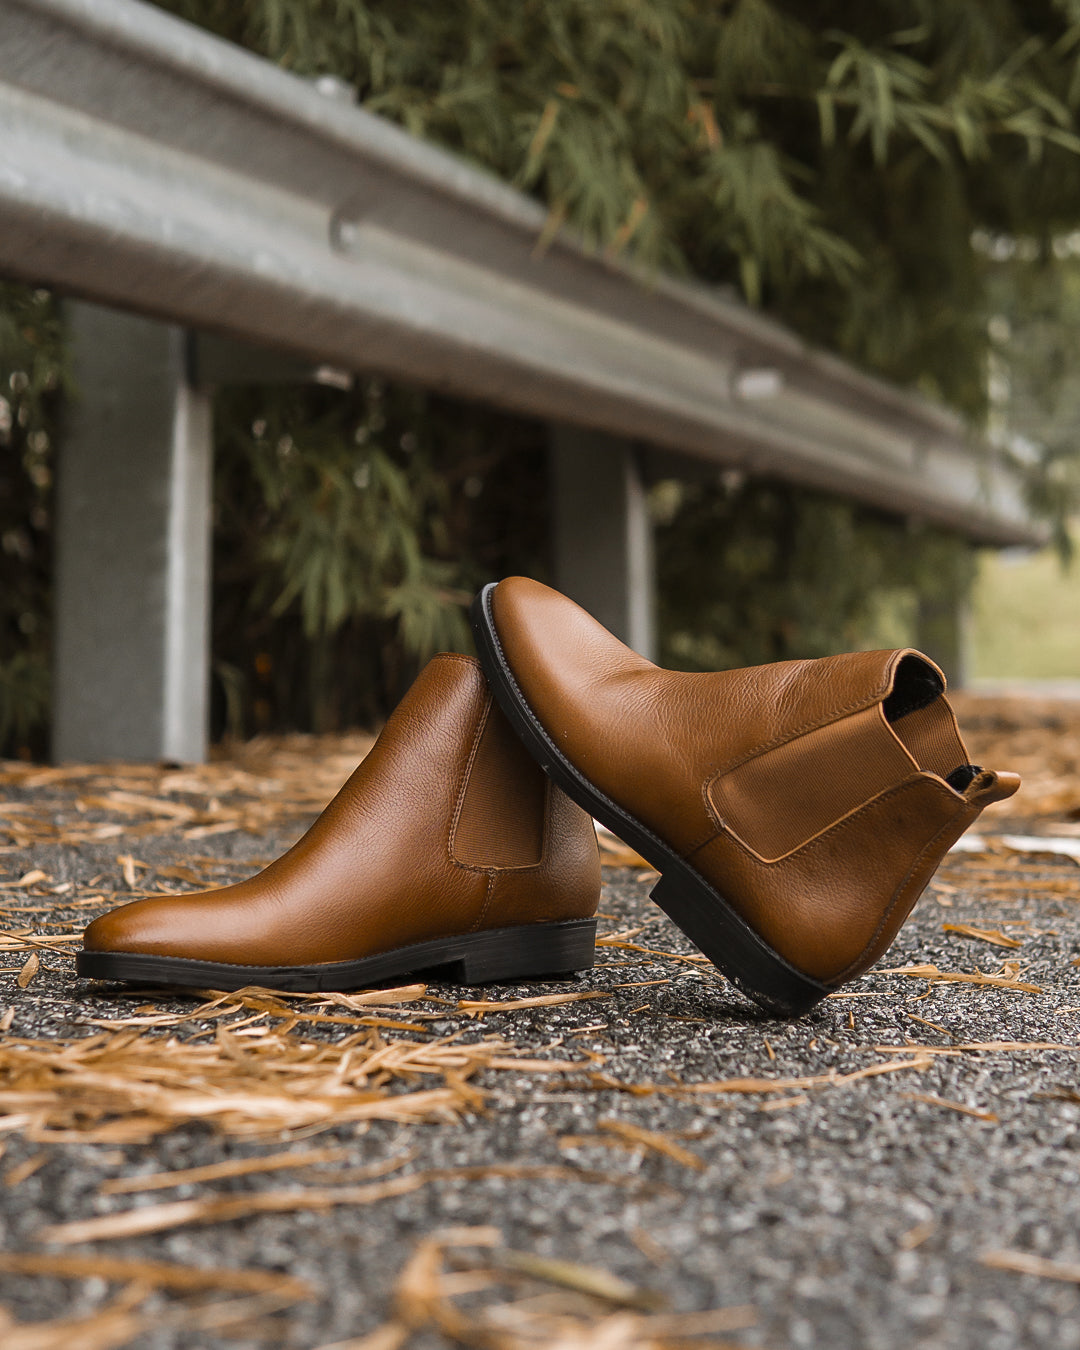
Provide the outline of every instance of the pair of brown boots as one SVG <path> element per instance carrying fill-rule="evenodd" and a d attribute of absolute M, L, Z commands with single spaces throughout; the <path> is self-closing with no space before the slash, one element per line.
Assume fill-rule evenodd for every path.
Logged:
<path fill-rule="evenodd" d="M 373 749 L 307 834 L 259 876 L 215 892 L 137 901 L 95 920 L 86 932 L 77 972 L 90 978 L 231 988 L 254 984 L 293 990 L 341 990 L 436 970 L 462 983 L 570 973 L 591 966 L 601 874 L 592 816 L 636 848 L 661 874 L 651 896 L 722 971 L 768 1011 L 794 1016 L 868 968 L 888 947 L 945 853 L 987 804 L 1015 793 L 1019 778 L 970 765 L 937 667 L 915 651 L 868 652 L 709 674 L 665 672 L 633 653 L 565 596 L 522 577 L 484 589 L 472 608 L 480 662 L 452 654 L 434 657 L 391 717 Z"/>

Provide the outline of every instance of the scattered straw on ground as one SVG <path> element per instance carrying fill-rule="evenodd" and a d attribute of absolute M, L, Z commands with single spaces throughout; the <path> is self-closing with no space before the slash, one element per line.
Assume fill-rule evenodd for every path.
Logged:
<path fill-rule="evenodd" d="M 390 1344 L 403 1345 L 410 1331 L 439 1330 L 456 1344 L 483 1350 L 530 1350 L 534 1347 L 563 1347 L 567 1350 L 655 1350 L 689 1342 L 718 1348 L 727 1342 L 700 1339 L 755 1326 L 756 1309 L 742 1305 L 684 1314 L 661 1311 L 666 1300 L 655 1290 L 638 1288 L 602 1269 L 508 1250 L 502 1244 L 502 1234 L 494 1228 L 437 1231 L 422 1241 L 402 1272 L 395 1290 L 395 1319 L 382 1330 Z M 468 1309 L 457 1300 L 470 1294 Z"/>
<path fill-rule="evenodd" d="M 220 996 L 182 1016 L 134 1017 L 133 1025 L 77 1039 L 38 1041 L 9 1036 L 0 1041 L 0 1130 L 19 1128 L 32 1141 L 140 1143 L 185 1123 L 205 1120 L 233 1138 L 274 1138 L 282 1133 L 383 1120 L 411 1123 L 458 1120 L 483 1108 L 485 1094 L 470 1081 L 482 1070 L 546 1073 L 587 1067 L 596 1057 L 554 1062 L 521 1054 L 512 1043 L 498 1038 L 465 1043 L 460 1032 L 437 1039 L 382 1035 L 388 1018 L 326 1014 L 319 1009 L 357 1000 L 338 995 L 292 1008 L 269 991 L 247 990 Z M 220 1021 L 212 1037 L 161 1037 L 162 1027 L 195 1019 L 220 1018 L 254 1010 L 258 1016 L 231 1027 Z M 334 1042 L 307 1040 L 292 1029 L 305 1022 L 331 1022 L 347 1033 Z M 396 990 L 374 995 L 394 1004 Z M 279 1026 L 265 1019 L 286 1019 Z"/>
<path fill-rule="evenodd" d="M 147 836 L 174 833 L 189 841 L 237 831 L 257 834 L 283 822 L 315 815 L 326 804 L 372 746 L 372 736 L 358 732 L 347 736 L 320 737 L 304 736 L 269 737 L 217 748 L 211 763 L 179 769 L 125 764 L 48 767 L 0 761 L 0 789 L 64 788 L 74 792 L 73 810 L 57 818 L 47 805 L 0 800 L 0 841 L 10 850 L 46 843 L 73 844 L 122 837 L 135 840 Z M 133 860 L 127 876 L 133 889 L 139 863 Z M 202 880 L 197 867 L 176 870 L 192 874 L 190 880 Z"/>
<path fill-rule="evenodd" d="M 518 998 L 439 999 L 422 985 L 352 994 L 284 995 L 257 988 L 205 998 L 185 1012 L 163 1012 L 153 1002 L 91 1022 L 82 1038 L 36 1040 L 12 1034 L 14 1008 L 0 1013 L 0 1134 L 21 1135 L 39 1148 L 0 1176 L 1 1193 L 12 1197 L 67 1144 L 147 1144 L 164 1133 L 200 1121 L 231 1140 L 293 1144 L 274 1154 L 105 1180 L 88 1215 L 36 1231 L 59 1251 L 0 1255 L 0 1270 L 30 1278 L 101 1279 L 116 1287 L 111 1301 L 92 1315 L 19 1326 L 0 1311 L 3 1350 L 112 1350 L 155 1328 L 273 1339 L 272 1313 L 326 1293 L 275 1271 L 190 1267 L 65 1251 L 72 1243 L 118 1239 L 252 1217 L 371 1205 L 436 1184 L 534 1178 L 657 1194 L 666 1189 L 633 1173 L 642 1156 L 677 1165 L 687 1186 L 704 1160 L 675 1139 L 615 1115 L 589 1121 L 593 1133 L 558 1137 L 562 1160 L 583 1146 L 626 1151 L 609 1172 L 561 1164 L 504 1162 L 481 1167 L 424 1167 L 413 1150 L 335 1175 L 325 1169 L 356 1151 L 300 1146 L 301 1140 L 335 1126 L 361 1132 L 372 1119 L 415 1125 L 456 1122 L 485 1110 L 492 1099 L 518 1101 L 553 1083 L 561 1095 L 616 1091 L 631 1097 L 663 1097 L 782 1112 L 885 1075 L 895 1075 L 896 1096 L 992 1133 L 1001 1103 L 931 1092 L 944 1057 L 1080 1051 L 1065 1039 L 958 1041 L 942 1023 L 908 1014 L 933 1044 L 861 1045 L 856 1051 L 882 1061 L 844 1072 L 629 1082 L 602 1071 L 605 1056 L 567 1043 L 537 1044 L 535 1014 L 590 999 L 612 1001 L 583 1011 L 611 1017 L 619 989 L 672 982 L 629 974 L 624 985 Z M 197 853 L 199 839 L 303 826 L 335 792 L 370 745 L 370 737 L 257 741 L 199 768 L 0 765 L 0 989 L 36 991 L 44 973 L 71 961 L 86 913 L 143 895 L 220 885 L 268 859 L 222 859 Z M 439 1232 L 421 1241 L 400 1276 L 389 1322 L 335 1350 L 403 1350 L 414 1336 L 434 1333 L 482 1350 L 642 1350 L 690 1343 L 708 1345 L 755 1322 L 746 1306 L 683 1314 L 666 1311 L 656 1290 L 632 1286 L 605 1270 L 507 1250 L 497 1229 Z M 946 920 L 954 896 L 972 890 L 1003 906 L 1024 892 L 1080 900 L 1080 882 L 1002 840 L 1008 818 L 1046 834 L 1080 835 L 1080 705 L 1005 708 L 1000 700 L 962 700 L 961 717 L 976 761 L 1026 774 L 1024 794 L 987 816 L 981 852 L 948 859 L 932 893 Z M 912 978 L 947 999 L 975 1000 L 989 988 L 1036 1001 L 1042 988 L 1022 959 L 1028 939 L 1049 930 L 995 914 L 987 925 L 941 924 L 970 954 L 962 967 L 1015 957 L 987 971 L 911 964 L 873 973 L 892 990 L 922 995 Z M 613 922 L 599 940 L 605 958 L 696 983 L 717 978 L 705 959 L 634 941 L 649 925 L 615 931 Z M 4 874 L 5 854 L 38 847 L 104 843 L 115 863 L 90 882 L 58 882 L 34 854 Z M 1030 1277 L 1078 1282 L 1078 1267 L 1021 1252 L 987 1252 L 984 1265 Z M 641 858 L 602 834 L 604 862 L 638 867 L 645 887 L 651 879 Z M 176 855 L 147 862 L 140 839 L 176 840 Z M 266 1178 L 261 1189 L 224 1193 L 212 1187 L 239 1177 Z M 920 1224 L 902 1238 L 905 1251 L 925 1242 L 934 1225 Z M 465 1029 L 437 1036 L 429 1024 L 454 1016 Z M 163 1290 L 174 1302 L 150 1315 L 147 1299 Z M 210 1188 L 177 1200 L 166 1193 L 180 1186 Z M 881 997 L 855 989 L 838 998 Z M 500 1030 L 484 1039 L 487 1018 Z"/>
<path fill-rule="evenodd" d="M 147 1278 L 145 1270 L 129 1282 L 109 1305 L 88 1315 L 20 1325 L 0 1308 L 0 1340 L 5 1350 L 117 1350 L 134 1342 L 142 1333 L 173 1328 L 187 1332 L 212 1332 L 228 1330 L 235 1335 L 266 1330 L 260 1320 L 298 1302 L 295 1293 L 275 1291 L 206 1302 L 187 1301 L 167 1311 L 141 1311 L 141 1307 L 160 1284 Z"/>
<path fill-rule="evenodd" d="M 1064 823 L 1080 824 L 1080 700 L 1046 699 L 1034 697 L 994 697 L 961 693 L 951 696 L 968 749 L 975 762 L 999 770 L 1018 772 L 1024 780 L 1019 795 L 990 809 L 984 820 L 996 822 L 999 818 L 1040 816 L 1053 817 Z"/>
<path fill-rule="evenodd" d="M 438 1331 L 458 1345 L 486 1350 L 653 1350 L 692 1344 L 702 1350 L 721 1350 L 731 1343 L 714 1339 L 717 1334 L 736 1332 L 756 1325 L 756 1309 L 745 1304 L 688 1313 L 670 1313 L 660 1290 L 638 1287 L 600 1267 L 544 1257 L 507 1248 L 497 1228 L 442 1229 L 420 1240 L 400 1274 L 393 1293 L 393 1318 L 373 1332 L 319 1350 L 400 1350 L 418 1333 Z M 171 1263 L 113 1258 L 98 1254 L 34 1253 L 0 1255 L 0 1271 L 75 1280 L 96 1278 L 122 1286 L 120 1294 L 99 1311 L 84 1317 L 18 1325 L 0 1313 L 0 1332 L 6 1350 L 117 1350 L 151 1327 L 203 1330 L 257 1331 L 256 1319 L 321 1294 L 312 1285 L 285 1274 L 257 1269 L 203 1269 Z M 141 1306 L 156 1291 L 188 1297 L 152 1318 Z M 203 1296 L 224 1293 L 245 1296 L 207 1301 Z"/>

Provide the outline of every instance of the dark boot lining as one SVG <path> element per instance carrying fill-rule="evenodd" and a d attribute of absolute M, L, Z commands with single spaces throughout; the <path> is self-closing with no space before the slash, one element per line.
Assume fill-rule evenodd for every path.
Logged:
<path fill-rule="evenodd" d="M 982 766 L 967 764 L 958 767 L 946 776 L 945 781 L 957 792 L 963 794 L 974 780 L 984 771 Z"/>
<path fill-rule="evenodd" d="M 887 722 L 895 723 L 908 714 L 923 709 L 944 693 L 944 682 L 934 668 L 918 656 L 909 654 L 904 656 L 897 667 L 893 689 L 883 702 L 883 709 Z"/>

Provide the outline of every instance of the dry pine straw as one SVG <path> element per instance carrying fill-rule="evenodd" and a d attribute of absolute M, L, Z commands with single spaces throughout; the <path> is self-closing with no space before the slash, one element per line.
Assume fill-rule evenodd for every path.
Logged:
<path fill-rule="evenodd" d="M 437 1037 L 427 1033 L 424 1020 L 448 1015 L 412 1009 L 430 998 L 423 984 L 353 995 L 284 995 L 254 988 L 219 995 L 183 1014 L 137 1011 L 127 1018 L 93 1019 L 102 1030 L 80 1038 L 36 1040 L 4 1034 L 0 1040 L 0 1131 L 17 1130 L 34 1143 L 145 1143 L 174 1128 L 199 1120 L 234 1138 L 256 1140 L 383 1120 L 410 1123 L 449 1122 L 484 1109 L 487 1091 L 474 1080 L 483 1072 L 562 1076 L 566 1087 L 684 1095 L 762 1094 L 843 1086 L 871 1076 L 929 1068 L 927 1048 L 899 1047 L 907 1056 L 844 1073 L 834 1071 L 794 1078 L 738 1078 L 706 1083 L 623 1084 L 602 1073 L 603 1055 L 575 1049 L 573 1058 L 555 1058 L 558 1042 L 529 1052 L 496 1035 L 466 1040 L 464 1030 Z M 476 1019 L 585 998 L 605 998 L 602 990 L 501 1001 L 462 1000 L 454 1010 Z M 932 979 L 973 979 L 1011 989 L 1024 984 L 1004 976 L 944 976 L 933 967 L 898 970 Z M 308 1025 L 331 1026 L 339 1039 L 312 1039 Z"/>
<path fill-rule="evenodd" d="M 331 737 L 293 736 L 266 738 L 218 748 L 212 763 L 175 770 L 154 766 L 117 764 L 46 767 L 0 761 L 0 788 L 61 790 L 63 799 L 33 805 L 20 801 L 0 801 L 0 843 L 5 833 L 8 847 L 26 848 L 45 842 L 62 844 L 175 832 L 188 841 L 239 830 L 258 833 L 285 822 L 317 813 L 338 789 L 373 743 L 370 735 L 359 733 Z"/>
<path fill-rule="evenodd" d="M 109 1029 L 82 1039 L 35 1041 L 6 1035 L 0 1044 L 0 1130 L 18 1128 L 33 1141 L 142 1143 L 167 1130 L 192 1121 L 208 1121 L 233 1138 L 267 1138 L 281 1133 L 382 1119 L 403 1122 L 453 1121 L 482 1108 L 485 1094 L 470 1081 L 483 1069 L 548 1073 L 580 1068 L 590 1062 L 524 1058 L 513 1044 L 497 1038 L 464 1043 L 461 1034 L 429 1039 L 423 1027 L 393 1017 L 402 1003 L 424 997 L 423 985 L 359 996 L 335 995 L 288 1003 L 270 991 L 250 990 L 217 997 L 188 1014 L 135 1016 L 106 1022 Z M 346 1033 L 334 1042 L 310 1040 L 292 1029 L 308 1023 L 329 1023 Z M 219 1026 L 190 1036 L 161 1036 L 171 1025 L 217 1018 Z M 256 1014 L 228 1027 L 220 1020 L 239 1012 Z M 387 1028 L 411 1033 L 392 1040 L 383 1035 Z M 344 1006 L 348 1012 L 322 1010 Z"/>
<path fill-rule="evenodd" d="M 203 1119 L 232 1137 L 253 1139 L 380 1119 L 413 1123 L 452 1120 L 483 1108 L 486 1092 L 473 1081 L 483 1071 L 573 1075 L 566 1085 L 638 1093 L 774 1094 L 835 1086 L 873 1074 L 923 1068 L 924 1060 L 895 1061 L 848 1074 L 671 1085 L 621 1083 L 598 1071 L 602 1056 L 563 1061 L 524 1055 L 513 1043 L 491 1039 L 465 1044 L 460 1033 L 437 1041 L 426 1037 L 422 1023 L 446 1014 L 398 1009 L 425 996 L 423 985 L 404 990 L 286 1000 L 262 990 L 219 997 L 186 1015 L 155 1014 L 97 1021 L 104 1034 L 81 1040 L 31 1042 L 9 1036 L 11 1009 L 0 1025 L 0 1129 L 22 1129 L 33 1141 L 142 1142 L 185 1122 Z M 11 764 L 0 771 L 0 787 L 64 789 L 78 796 L 72 825 L 53 802 L 50 816 L 24 802 L 0 802 L 0 828 L 17 848 L 39 840 L 75 843 L 105 831 L 133 835 L 174 831 L 189 838 L 236 829 L 255 829 L 318 809 L 371 742 L 363 738 L 321 744 L 299 737 L 244 746 L 229 760 L 179 772 L 139 766 L 39 768 Z M 0 953 L 26 954 L 22 967 L 0 973 L 27 989 L 46 960 L 69 958 L 80 932 L 41 932 L 63 925 L 36 918 L 39 913 L 129 899 L 148 885 L 174 890 L 176 881 L 202 886 L 223 865 L 215 859 L 185 857 L 185 865 L 149 867 L 129 852 L 118 854 L 119 878 L 82 894 L 68 882 L 56 887 L 40 868 L 0 883 L 12 896 L 0 909 L 35 920 L 0 932 Z M 982 985 L 1034 995 L 1040 987 L 1020 978 L 1021 964 L 1007 961 L 998 971 L 944 971 L 927 964 L 875 973 L 920 978 L 936 986 Z M 454 1011 L 472 1018 L 610 996 L 599 989 L 534 998 L 461 1001 Z M 598 945 L 623 951 L 631 959 L 695 966 L 706 978 L 714 975 L 703 957 L 677 955 L 632 942 L 640 928 L 602 935 Z M 982 884 L 1016 884 L 1017 859 L 992 853 L 982 856 Z M 161 1034 L 191 1020 L 249 1014 L 248 1021 L 162 1042 Z M 997 930 L 944 924 L 946 930 L 997 946 L 1017 947 L 1022 940 Z M 303 1039 L 307 1025 L 333 1026 L 344 1038 L 333 1044 Z M 113 817 L 95 824 L 94 814 Z"/>
<path fill-rule="evenodd" d="M 557 1042 L 529 1054 L 497 1035 L 465 1042 L 462 1032 L 436 1038 L 425 1032 L 422 1018 L 447 1016 L 410 1009 L 428 997 L 424 985 L 353 995 L 295 995 L 286 997 L 256 988 L 218 995 L 187 1013 L 135 1013 L 128 1019 L 98 1019 L 104 1029 L 80 1040 L 42 1041 L 6 1036 L 0 1042 L 0 1132 L 15 1131 L 38 1144 L 95 1143 L 140 1144 L 193 1121 L 206 1122 L 228 1137 L 255 1142 L 290 1135 L 296 1140 L 336 1126 L 360 1127 L 373 1118 L 408 1123 L 451 1121 L 484 1109 L 487 1092 L 473 1080 L 483 1072 L 561 1076 L 560 1088 L 735 1100 L 757 1096 L 765 1110 L 802 1104 L 808 1092 L 838 1088 L 880 1075 L 924 1073 L 939 1055 L 1077 1047 L 996 1042 L 943 1046 L 866 1046 L 867 1053 L 891 1057 L 848 1073 L 830 1072 L 795 1077 L 735 1078 L 699 1083 L 622 1083 L 601 1072 L 602 1055 L 578 1051 L 573 1059 L 554 1058 Z M 413 1158 L 407 1154 L 307 1186 L 144 1205 L 52 1227 L 39 1236 L 58 1244 L 121 1238 L 255 1215 L 371 1204 L 439 1182 L 496 1176 L 561 1179 L 608 1186 L 641 1185 L 633 1176 L 552 1165 L 405 1170 Z M 107 1182 L 102 1191 L 114 1195 L 331 1162 L 338 1150 L 327 1149 L 222 1163 L 189 1171 Z M 599 1141 L 663 1155 L 689 1169 L 702 1170 L 702 1159 L 664 1135 L 613 1118 L 597 1122 L 598 1135 L 559 1140 L 564 1150 Z M 501 1002 L 464 1001 L 461 1010 L 475 1016 L 564 1002 L 566 995 Z M 47 1156 L 41 1152 L 8 1172 L 3 1181 L 12 1189 L 41 1166 Z M 917 1100 L 989 1118 L 990 1113 L 923 1093 Z M 331 1023 L 341 1040 L 309 1039 L 307 1023 Z"/>
<path fill-rule="evenodd" d="M 719 1350 L 730 1343 L 713 1337 L 756 1325 L 756 1309 L 745 1305 L 681 1314 L 664 1311 L 664 1297 L 651 1289 L 638 1287 L 600 1268 L 507 1249 L 496 1228 L 444 1229 L 422 1238 L 398 1277 L 392 1298 L 393 1318 L 375 1331 L 321 1350 L 401 1350 L 417 1332 L 438 1330 L 456 1344 L 486 1350 L 654 1350 L 687 1344 Z M 96 1254 L 37 1253 L 0 1255 L 0 1271 L 72 1279 L 99 1278 L 122 1286 L 119 1296 L 96 1314 L 22 1326 L 0 1316 L 4 1350 L 108 1350 L 125 1345 L 144 1330 L 171 1326 L 190 1331 L 228 1329 L 235 1335 L 259 1331 L 257 1319 L 325 1292 L 291 1276 L 259 1270 L 200 1269 L 160 1262 L 118 1259 Z M 155 1290 L 188 1296 L 165 1313 L 144 1311 L 140 1307 Z M 207 1303 L 206 1295 L 221 1294 L 241 1295 Z"/>
<path fill-rule="evenodd" d="M 757 1325 L 757 1309 L 744 1304 L 687 1313 L 668 1313 L 663 1295 L 653 1289 L 636 1286 L 598 1267 L 543 1257 L 506 1248 L 498 1228 L 439 1229 L 420 1240 L 398 1277 L 393 1294 L 391 1319 L 373 1332 L 318 1350 L 405 1350 L 415 1333 L 438 1331 L 454 1344 L 484 1350 L 652 1350 L 693 1345 L 702 1350 L 726 1350 L 734 1344 L 715 1337 Z M 0 1255 L 0 1271 L 72 1279 L 97 1278 L 122 1285 L 120 1294 L 100 1311 L 81 1317 L 19 1326 L 0 1311 L 4 1350 L 118 1350 L 147 1329 L 168 1327 L 276 1337 L 266 1315 L 325 1293 L 304 1281 L 278 1272 L 215 1268 L 208 1270 L 162 1262 L 120 1259 L 97 1254 L 33 1253 Z M 980 1260 L 991 1268 L 1062 1281 L 1080 1282 L 1080 1266 L 1007 1250 L 987 1251 Z M 157 1290 L 188 1297 L 167 1311 L 143 1311 L 141 1305 Z M 901 1247 L 911 1248 L 926 1236 L 926 1231 L 913 1230 L 901 1238 Z M 224 1300 L 206 1301 L 212 1294 L 227 1294 Z"/>
<path fill-rule="evenodd" d="M 894 1058 L 853 1072 L 684 1084 L 623 1084 L 597 1071 L 600 1055 L 570 1061 L 524 1055 L 514 1044 L 494 1038 L 463 1044 L 460 1035 L 432 1039 L 422 1021 L 447 1015 L 407 1008 L 427 995 L 422 985 L 396 991 L 289 999 L 258 989 L 214 998 L 192 1012 L 97 1020 L 102 1033 L 74 1041 L 33 1041 L 10 1037 L 10 1012 L 0 1022 L 0 1130 L 18 1131 L 38 1143 L 141 1142 L 192 1120 L 205 1120 L 226 1136 L 253 1141 L 379 1119 L 411 1122 L 452 1120 L 483 1108 L 486 1092 L 473 1080 L 485 1071 L 564 1075 L 563 1087 L 759 1099 L 763 1110 L 802 1104 L 809 1093 L 883 1074 L 925 1072 L 937 1056 L 1077 1047 L 1007 1042 L 865 1047 Z M 437 1328 L 464 1345 L 506 1350 L 537 1346 L 642 1350 L 751 1325 L 753 1309 L 727 1309 L 681 1316 L 652 1313 L 650 1296 L 601 1271 L 504 1251 L 494 1230 L 432 1235 L 420 1244 L 399 1280 L 394 1319 L 374 1333 L 347 1343 L 351 1350 L 398 1350 L 421 1328 Z M 0 785 L 66 789 L 75 807 L 0 801 L 0 854 L 39 844 L 170 834 L 187 841 L 242 830 L 256 831 L 316 812 L 351 770 L 369 740 L 313 746 L 310 737 L 247 746 L 230 761 L 181 772 L 126 766 L 49 769 L 5 765 Z M 207 1270 L 62 1252 L 0 1256 L 0 1269 L 30 1274 L 104 1278 L 122 1287 L 110 1306 L 87 1317 L 19 1327 L 0 1315 L 0 1338 L 6 1350 L 111 1350 L 153 1326 L 256 1331 L 268 1314 L 318 1294 L 297 1280 L 268 1271 Z M 368 1203 L 456 1176 L 557 1176 L 610 1185 L 638 1184 L 629 1177 L 554 1166 L 403 1170 L 413 1159 L 405 1153 L 380 1165 L 311 1178 L 324 1184 L 154 1205 L 55 1227 L 47 1236 L 60 1245 L 266 1213 Z M 176 866 L 147 865 L 128 846 L 117 855 L 118 875 L 83 887 L 57 885 L 39 868 L 0 881 L 11 898 L 0 910 L 25 922 L 0 934 L 0 951 L 27 955 L 14 974 L 25 989 L 45 959 L 68 956 L 79 932 L 42 932 L 71 924 L 37 916 L 128 900 L 141 892 L 220 884 L 219 873 L 245 865 L 189 856 Z M 324 1165 L 343 1155 L 332 1148 L 300 1150 L 104 1184 L 104 1195 Z M 986 892 L 1042 888 L 1075 893 L 1075 885 L 1029 861 L 994 852 L 957 861 L 957 880 Z M 599 1142 L 663 1155 L 689 1169 L 701 1170 L 702 1159 L 667 1137 L 620 1120 L 599 1120 L 596 1135 L 560 1139 L 564 1148 Z M 1080 739 L 1054 734 L 1054 772 L 1037 783 L 1038 808 L 1072 814 L 1078 799 L 1066 779 L 1080 762 Z M 994 975 L 909 967 L 892 972 L 937 983 L 988 984 L 1022 993 L 1037 992 L 1008 962 Z M 1080 1282 L 1080 1268 L 1016 1252 L 990 1252 L 983 1261 L 999 1269 Z M 455 1011 L 474 1018 L 607 995 L 588 991 L 533 999 L 461 1001 Z M 632 943 L 632 931 L 608 934 L 600 942 L 642 959 L 704 963 Z M 996 1123 L 995 1114 L 926 1092 L 908 1098 Z M 185 1303 L 164 1314 L 139 1311 L 149 1292 L 161 1289 L 184 1295 Z M 1020 943 L 1000 930 L 953 925 L 952 932 L 1001 947 Z M 4 1186 L 14 1189 L 48 1161 L 44 1150 L 6 1172 Z M 308 1024 L 335 1026 L 342 1038 L 334 1044 L 304 1038 Z M 219 1029 L 184 1038 L 184 1022 L 218 1019 Z M 606 838 L 606 862 L 641 862 Z M 455 1299 L 481 1297 L 482 1306 L 464 1311 Z"/>
<path fill-rule="evenodd" d="M 1019 796 L 991 809 L 988 820 L 1006 816 L 1055 816 L 1062 820 L 1080 820 L 1080 701 L 1027 698 L 1000 698 L 960 693 L 951 696 L 973 762 L 1019 773 L 1023 781 Z"/>

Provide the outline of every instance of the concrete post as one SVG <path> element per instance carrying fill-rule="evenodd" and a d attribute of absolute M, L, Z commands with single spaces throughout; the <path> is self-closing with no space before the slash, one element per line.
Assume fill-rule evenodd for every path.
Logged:
<path fill-rule="evenodd" d="M 655 655 L 655 574 L 652 529 L 637 453 L 632 442 L 590 430 L 556 424 L 550 434 L 553 545 L 555 585 L 579 603 L 634 650 L 652 660 Z"/>
<path fill-rule="evenodd" d="M 932 600 L 920 596 L 918 605 L 916 645 L 944 671 L 951 691 L 965 687 L 971 675 L 970 650 L 971 646 L 970 611 L 966 599 L 955 601 Z"/>
<path fill-rule="evenodd" d="M 69 351 L 76 391 L 65 417 L 57 477 L 56 625 L 52 756 L 59 761 L 111 759 L 200 761 L 206 756 L 208 703 L 212 438 L 210 399 L 189 381 L 187 335 L 179 328 L 81 303 L 68 305 Z"/>

